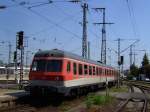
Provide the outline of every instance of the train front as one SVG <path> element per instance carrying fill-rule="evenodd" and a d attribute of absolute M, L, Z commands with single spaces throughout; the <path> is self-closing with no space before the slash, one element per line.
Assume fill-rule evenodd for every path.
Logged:
<path fill-rule="evenodd" d="M 57 52 L 51 51 L 40 51 L 35 54 L 30 70 L 29 77 L 29 85 L 26 86 L 25 89 L 26 90 L 30 92 L 30 93 L 35 95 L 38 94 L 43 94 L 60 93 L 64 93 L 65 91 L 64 87 L 63 70 L 63 57 L 59 54 Z"/>

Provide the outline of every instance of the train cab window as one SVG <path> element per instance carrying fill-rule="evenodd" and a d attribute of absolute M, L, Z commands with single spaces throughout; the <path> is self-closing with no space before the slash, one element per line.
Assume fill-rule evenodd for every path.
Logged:
<path fill-rule="evenodd" d="M 84 75 L 87 75 L 88 73 L 88 66 L 86 65 L 84 65 Z"/>
<path fill-rule="evenodd" d="M 95 75 L 95 66 L 93 66 L 93 75 Z"/>
<path fill-rule="evenodd" d="M 34 60 L 32 65 L 32 69 L 30 70 L 35 71 L 45 71 L 46 69 L 46 60 Z"/>
<path fill-rule="evenodd" d="M 92 75 L 92 66 L 89 66 L 89 75 Z"/>
<path fill-rule="evenodd" d="M 99 75 L 98 67 L 96 67 L 96 75 Z"/>
<path fill-rule="evenodd" d="M 79 75 L 82 75 L 83 73 L 82 64 L 79 64 L 78 68 L 79 66 Z"/>
<path fill-rule="evenodd" d="M 73 63 L 73 72 L 75 76 L 77 73 L 77 64 L 75 63 Z"/>
<path fill-rule="evenodd" d="M 71 64 L 69 60 L 67 63 L 67 72 L 70 72 L 71 68 Z"/>
<path fill-rule="evenodd" d="M 47 64 L 46 68 L 47 72 L 61 72 L 62 70 L 62 60 L 48 60 L 46 64 Z"/>

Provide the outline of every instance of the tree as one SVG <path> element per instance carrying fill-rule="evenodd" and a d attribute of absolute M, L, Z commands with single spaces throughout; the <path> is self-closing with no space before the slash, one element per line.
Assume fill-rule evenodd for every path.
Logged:
<path fill-rule="evenodd" d="M 149 60 L 147 54 L 145 52 L 142 63 L 142 67 L 144 67 L 144 66 L 149 64 Z"/>
<path fill-rule="evenodd" d="M 136 66 L 134 65 L 136 64 L 132 64 L 130 68 L 130 75 L 133 75 L 131 76 L 137 77 L 139 73 L 139 68 Z"/>
<path fill-rule="evenodd" d="M 135 67 L 135 64 L 132 64 L 130 67 L 130 72 L 128 76 L 128 79 L 132 79 L 134 77 L 138 77 L 139 73 L 139 69 L 136 65 Z"/>
<path fill-rule="evenodd" d="M 150 78 L 150 64 L 144 66 L 144 70 L 146 75 L 146 77 Z"/>
<path fill-rule="evenodd" d="M 145 53 L 143 58 L 142 65 L 140 69 L 140 73 L 142 74 L 146 74 L 148 70 L 149 65 L 148 67 L 149 64 L 149 60 L 147 54 Z M 147 69 L 147 70 L 146 71 L 146 69 Z"/>

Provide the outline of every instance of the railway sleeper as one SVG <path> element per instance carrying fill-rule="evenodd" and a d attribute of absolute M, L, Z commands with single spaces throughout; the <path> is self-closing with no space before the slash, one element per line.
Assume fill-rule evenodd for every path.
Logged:
<path fill-rule="evenodd" d="M 17 104 L 14 102 L 17 100 L 8 100 L 0 102 L 0 108 L 13 106 L 13 105 Z"/>

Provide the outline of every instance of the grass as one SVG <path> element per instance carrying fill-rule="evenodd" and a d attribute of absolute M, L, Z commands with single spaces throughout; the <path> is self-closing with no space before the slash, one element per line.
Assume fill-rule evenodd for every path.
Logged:
<path fill-rule="evenodd" d="M 119 87 L 121 88 L 114 87 L 110 88 L 110 92 L 128 92 L 128 87 L 124 86 Z"/>
<path fill-rule="evenodd" d="M 89 108 L 94 105 L 105 105 L 111 103 L 113 101 L 113 97 L 111 96 L 101 95 L 97 95 L 93 93 L 94 94 L 89 94 L 86 99 L 85 104 L 86 102 L 86 107 Z"/>
<path fill-rule="evenodd" d="M 60 106 L 60 110 L 64 112 L 65 111 L 69 110 L 71 107 L 71 106 L 66 103 L 62 103 Z"/>

